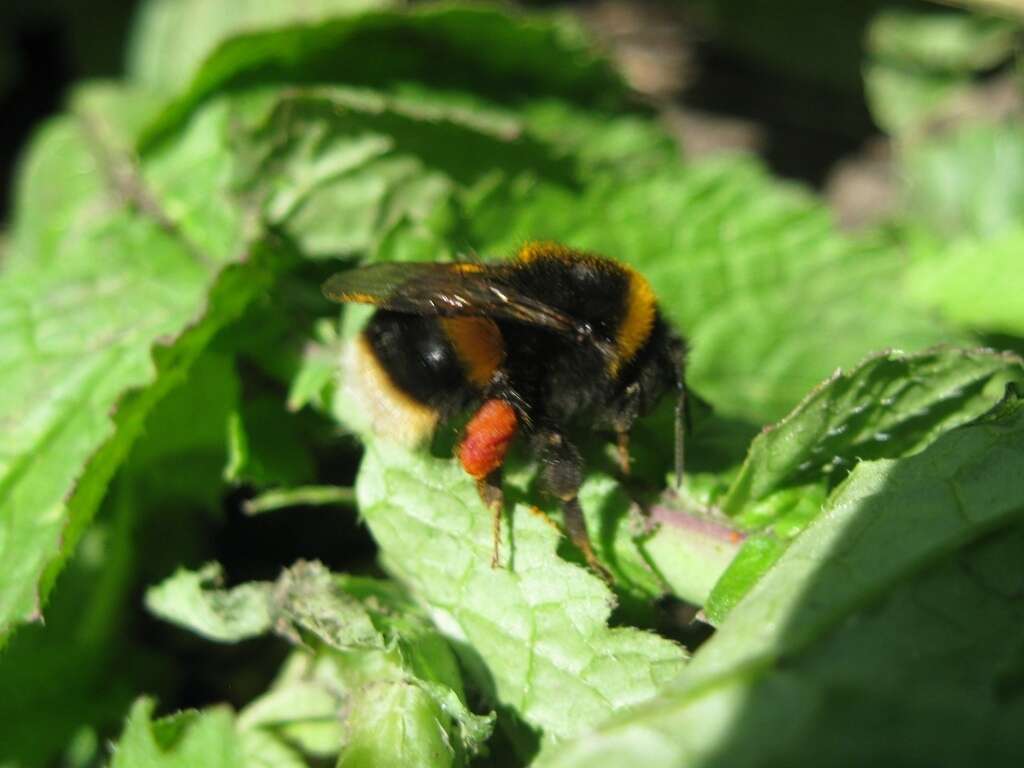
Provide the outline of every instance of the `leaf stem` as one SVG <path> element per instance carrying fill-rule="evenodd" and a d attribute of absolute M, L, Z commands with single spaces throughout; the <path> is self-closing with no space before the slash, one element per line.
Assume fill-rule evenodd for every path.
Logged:
<path fill-rule="evenodd" d="M 328 485 L 326 486 L 302 486 L 294 488 L 276 489 L 261 494 L 243 503 L 243 512 L 247 515 L 253 515 L 284 508 L 300 506 L 325 506 L 330 505 L 355 506 L 354 488 Z"/>
<path fill-rule="evenodd" d="M 659 503 L 649 511 L 651 521 L 658 525 L 654 534 L 643 543 L 642 549 L 676 596 L 696 605 L 703 605 L 718 579 L 732 561 L 745 539 L 744 533 L 726 522 L 713 519 L 703 514 L 695 514 Z"/>

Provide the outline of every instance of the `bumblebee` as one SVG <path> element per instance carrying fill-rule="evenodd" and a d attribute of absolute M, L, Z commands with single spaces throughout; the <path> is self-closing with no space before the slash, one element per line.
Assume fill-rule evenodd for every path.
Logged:
<path fill-rule="evenodd" d="M 670 391 L 676 394 L 675 446 L 677 483 L 682 473 L 686 388 L 684 380 L 685 342 L 664 321 L 648 281 L 628 266 L 601 256 L 542 241 L 523 246 L 512 260 L 492 263 L 379 263 L 336 274 L 323 283 L 323 294 L 333 301 L 372 304 L 378 308 L 346 353 L 345 379 L 366 409 L 374 431 L 410 445 L 428 440 L 438 426 L 474 408 L 457 448 L 458 458 L 493 515 L 493 565 L 498 565 L 502 507 L 501 468 L 511 441 L 521 435 L 539 460 L 543 486 L 561 502 L 566 530 L 591 567 L 606 576 L 593 551 L 577 496 L 584 474 L 582 456 L 569 437 L 577 431 L 605 430 L 617 436 L 618 460 L 624 474 L 629 472 L 629 435 L 632 425 Z"/>

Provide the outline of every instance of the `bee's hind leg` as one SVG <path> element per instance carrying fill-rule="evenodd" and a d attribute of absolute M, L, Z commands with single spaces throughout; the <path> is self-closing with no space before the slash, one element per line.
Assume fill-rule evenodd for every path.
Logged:
<path fill-rule="evenodd" d="M 489 399 L 483 403 L 468 423 L 457 451 L 462 466 L 471 477 L 475 478 L 479 495 L 492 514 L 492 534 L 493 538 L 492 567 L 497 567 L 500 554 L 501 520 L 504 504 L 501 467 L 507 450 L 518 429 L 518 416 L 510 403 L 500 399 Z"/>
<path fill-rule="evenodd" d="M 493 541 L 491 564 L 492 568 L 497 568 L 500 560 L 501 526 L 501 519 L 504 508 L 504 496 L 502 488 L 502 473 L 500 467 L 483 478 L 477 479 L 476 486 L 481 499 L 491 512 L 492 516 L 492 543 Z"/>

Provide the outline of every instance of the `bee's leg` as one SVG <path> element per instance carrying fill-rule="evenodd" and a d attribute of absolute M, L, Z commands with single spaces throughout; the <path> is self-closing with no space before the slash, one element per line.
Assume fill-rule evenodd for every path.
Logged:
<path fill-rule="evenodd" d="M 580 453 L 561 433 L 549 432 L 540 437 L 542 441 L 540 458 L 543 466 L 543 481 L 548 490 L 562 501 L 565 526 L 571 540 L 581 551 L 590 568 L 607 581 L 611 583 L 611 575 L 598 560 L 593 550 L 584 519 L 583 512 L 578 500 L 578 492 L 583 480 L 583 462 Z"/>
<path fill-rule="evenodd" d="M 611 425 L 615 431 L 617 439 L 617 462 L 624 477 L 630 475 L 630 432 L 640 413 L 640 385 L 635 382 L 628 386 L 614 407 L 611 419 Z"/>
<path fill-rule="evenodd" d="M 518 429 L 518 417 L 511 405 L 500 399 L 491 399 L 484 402 L 468 423 L 457 450 L 461 464 L 468 474 L 475 478 L 479 494 L 485 505 L 491 510 L 493 538 L 492 567 L 497 567 L 500 551 L 500 526 L 503 507 L 503 495 L 501 485 L 501 468 L 508 448 Z"/>
<path fill-rule="evenodd" d="M 534 505 L 530 505 L 529 508 L 530 513 L 539 519 L 558 534 L 562 536 L 562 530 L 558 525 L 556 521 L 551 518 L 548 514 L 538 507 Z"/>
<path fill-rule="evenodd" d="M 627 477 L 630 473 L 630 455 L 629 451 L 630 435 L 629 429 L 620 427 L 616 430 L 617 442 L 617 457 L 619 466 L 622 473 Z"/>
<path fill-rule="evenodd" d="M 481 499 L 491 512 L 492 516 L 492 538 L 493 546 L 492 550 L 491 567 L 496 568 L 499 562 L 500 556 L 501 528 L 501 519 L 504 507 L 504 497 L 501 484 L 502 474 L 500 467 L 485 477 L 477 479 L 476 484 Z"/>
<path fill-rule="evenodd" d="M 585 524 L 583 512 L 577 497 L 569 499 L 563 499 L 563 512 L 567 531 L 574 544 L 581 550 L 587 563 L 592 570 L 609 584 L 613 582 L 611 574 L 598 560 L 592 548 Z"/>

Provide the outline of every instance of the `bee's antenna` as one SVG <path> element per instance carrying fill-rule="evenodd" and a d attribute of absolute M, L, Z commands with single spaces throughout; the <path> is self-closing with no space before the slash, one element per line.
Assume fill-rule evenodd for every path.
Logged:
<path fill-rule="evenodd" d="M 679 391 L 675 412 L 675 485 L 678 490 L 682 484 L 685 458 L 685 436 L 687 420 L 686 403 L 686 385 L 680 382 Z"/>
<path fill-rule="evenodd" d="M 689 414 L 686 407 L 687 391 L 684 376 L 684 372 L 686 349 L 685 342 L 681 342 L 677 351 L 676 364 L 676 383 L 678 395 L 675 411 L 674 435 L 675 441 L 675 483 L 677 491 L 682 485 L 685 460 L 685 433 L 689 425 Z"/>

